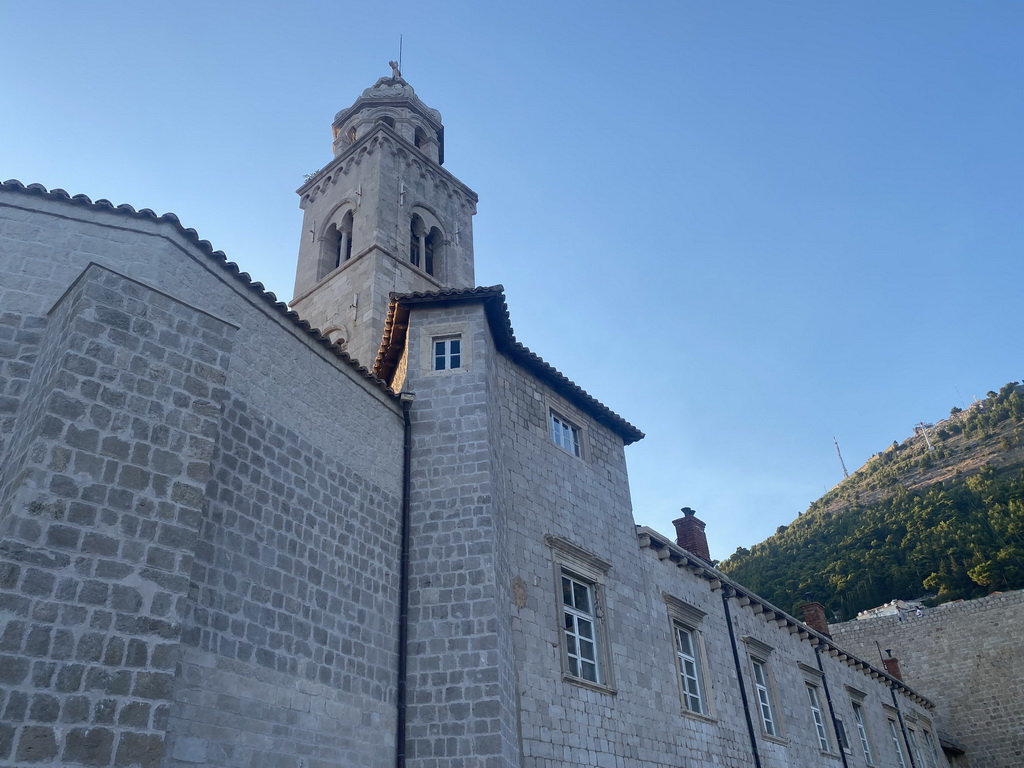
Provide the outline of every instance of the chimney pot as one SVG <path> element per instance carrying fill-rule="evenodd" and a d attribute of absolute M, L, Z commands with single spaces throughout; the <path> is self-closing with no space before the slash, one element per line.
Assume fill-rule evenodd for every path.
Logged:
<path fill-rule="evenodd" d="M 801 606 L 803 614 L 804 623 L 819 633 L 831 638 L 829 627 L 824 606 L 818 602 L 808 602 Z"/>
<path fill-rule="evenodd" d="M 890 651 L 890 658 L 883 659 L 883 664 L 886 672 L 891 676 L 898 680 L 903 681 L 902 673 L 900 668 L 899 659 L 892 657 Z"/>
<path fill-rule="evenodd" d="M 687 506 L 681 509 L 684 516 L 673 521 L 676 531 L 678 545 L 706 562 L 711 563 L 711 559 L 706 536 L 704 529 L 706 524 L 695 516 L 695 511 Z"/>

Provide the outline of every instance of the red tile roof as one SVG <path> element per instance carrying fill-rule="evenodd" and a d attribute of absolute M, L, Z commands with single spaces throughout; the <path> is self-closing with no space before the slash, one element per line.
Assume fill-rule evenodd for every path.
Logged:
<path fill-rule="evenodd" d="M 149 208 L 138 210 L 127 204 L 116 205 L 105 199 L 93 201 L 87 196 L 81 194 L 72 196 L 63 189 L 48 190 L 41 184 L 24 185 L 19 180 L 8 180 L 0 183 L 0 190 L 19 193 L 51 200 L 57 200 L 97 210 L 105 211 L 131 218 L 168 223 L 220 267 L 258 298 L 263 300 L 285 320 L 296 326 L 350 367 L 393 397 L 397 397 L 387 384 L 357 362 L 338 346 L 288 307 L 286 303 L 279 301 L 274 293 L 266 290 L 262 283 L 253 280 L 249 274 L 241 271 L 237 264 L 228 260 L 223 251 L 215 250 L 209 242 L 200 238 L 194 229 L 184 227 L 174 213 L 157 214 Z"/>
<path fill-rule="evenodd" d="M 408 318 L 411 307 L 418 305 L 446 306 L 459 303 L 478 302 L 483 304 L 497 349 L 521 367 L 531 372 L 574 405 L 622 437 L 626 445 L 644 438 L 644 433 L 607 407 L 515 339 L 502 285 L 481 287 L 401 294 L 392 293 L 381 347 L 372 373 L 384 381 L 390 381 L 394 374 L 404 346 L 408 325 Z"/>

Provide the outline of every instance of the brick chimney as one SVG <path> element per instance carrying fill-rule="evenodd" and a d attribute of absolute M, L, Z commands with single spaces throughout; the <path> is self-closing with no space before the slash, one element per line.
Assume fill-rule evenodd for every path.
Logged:
<path fill-rule="evenodd" d="M 705 523 L 695 517 L 695 511 L 688 507 L 681 508 L 684 517 L 672 521 L 676 531 L 678 545 L 710 564 L 711 560 L 706 535 L 704 531 Z"/>
<path fill-rule="evenodd" d="M 830 638 L 831 636 L 824 606 L 818 602 L 807 602 L 801 606 L 804 623 L 816 631 Z"/>
<path fill-rule="evenodd" d="M 885 650 L 889 657 L 883 659 L 883 664 L 886 672 L 891 676 L 898 680 L 903 681 L 902 673 L 900 668 L 899 659 L 892 657 L 891 650 L 887 649 Z"/>

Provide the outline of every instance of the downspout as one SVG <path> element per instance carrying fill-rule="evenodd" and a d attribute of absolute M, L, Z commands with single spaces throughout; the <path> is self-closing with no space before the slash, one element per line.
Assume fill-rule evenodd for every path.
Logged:
<path fill-rule="evenodd" d="M 406 746 L 407 672 L 408 636 L 410 536 L 410 510 L 412 435 L 410 412 L 415 396 L 411 393 L 401 393 L 400 398 L 403 414 L 403 461 L 402 480 L 399 605 L 398 648 L 398 659 L 396 695 L 396 768 L 405 768 Z"/>
<path fill-rule="evenodd" d="M 726 622 L 727 623 L 740 692 L 745 715 L 755 768 L 762 768 L 757 746 L 756 736 L 743 676 L 741 660 L 732 623 L 729 602 L 728 587 L 724 587 L 722 591 L 722 598 Z"/>
<path fill-rule="evenodd" d="M 821 656 L 821 644 L 819 643 L 815 648 L 816 659 L 819 670 L 821 674 L 822 683 L 826 698 L 840 755 L 844 768 L 849 768 L 849 764 L 847 760 L 841 737 L 833 703 Z M 847 739 L 849 739 L 849 734 L 845 733 Z"/>
<path fill-rule="evenodd" d="M 894 707 L 896 711 L 907 754 L 910 761 L 911 768 L 917 768 L 913 750 L 907 732 L 907 728 L 900 708 L 898 704 L 895 688 L 890 686 L 890 691 Z"/>

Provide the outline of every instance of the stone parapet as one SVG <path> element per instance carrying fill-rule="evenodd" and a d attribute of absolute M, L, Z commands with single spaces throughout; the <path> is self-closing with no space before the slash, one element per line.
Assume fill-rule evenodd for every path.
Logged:
<path fill-rule="evenodd" d="M 1024 710 L 1024 644 L 1020 643 L 1024 625 L 1024 590 L 995 594 L 975 600 L 952 602 L 924 610 L 922 617 L 907 612 L 903 618 L 888 616 L 842 623 L 831 627 L 836 643 L 867 659 L 889 649 L 898 660 L 905 682 L 938 704 L 940 731 L 966 748 L 966 755 L 958 764 L 979 768 L 1017 768 L 1024 753 L 1024 735 L 1019 714 Z"/>

